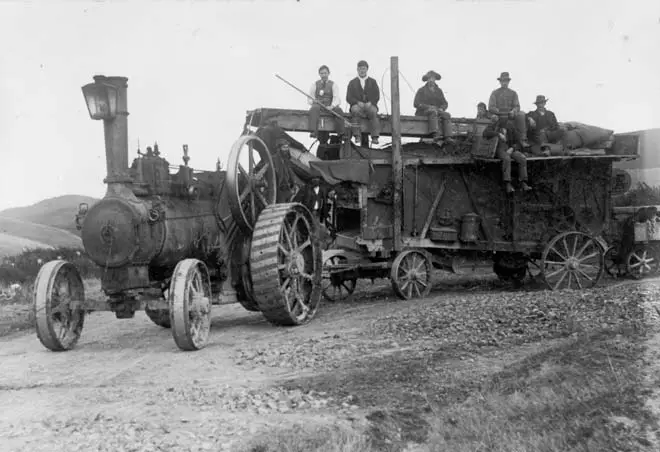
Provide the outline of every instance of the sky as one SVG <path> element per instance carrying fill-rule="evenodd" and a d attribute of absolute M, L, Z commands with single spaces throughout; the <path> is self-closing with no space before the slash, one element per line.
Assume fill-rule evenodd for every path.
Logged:
<path fill-rule="evenodd" d="M 370 65 L 369 73 L 385 91 L 378 106 L 382 114 L 390 111 L 390 56 L 399 57 L 401 113 L 412 116 L 414 91 L 422 85 L 421 76 L 431 68 L 443 75 L 439 83 L 449 102 L 448 110 L 454 117 L 474 117 L 478 101 L 487 101 L 501 71 L 511 72 L 511 88 L 518 92 L 523 110 L 531 111 L 537 93 L 549 98 L 547 108 L 555 112 L 560 121 L 576 121 L 623 132 L 660 126 L 660 2 L 656 0 L 597 1 L 587 0 L 501 0 L 369 1 L 365 0 L 141 1 L 5 1 L 0 1 L 0 156 L 3 160 L 0 181 L 0 209 L 32 204 L 42 199 L 65 194 L 104 195 L 105 160 L 102 122 L 89 119 L 81 89 L 98 74 L 128 77 L 128 125 L 130 161 L 136 156 L 138 140 L 142 149 L 156 141 L 170 164 L 182 164 L 182 144 L 189 145 L 190 167 L 213 170 L 218 157 L 225 165 L 232 145 L 240 137 L 247 110 L 266 108 L 308 109 L 307 99 L 275 77 L 276 73 L 306 91 L 318 75 L 318 66 L 327 64 L 344 97 L 347 84 L 356 74 L 356 62 L 364 58 Z"/>

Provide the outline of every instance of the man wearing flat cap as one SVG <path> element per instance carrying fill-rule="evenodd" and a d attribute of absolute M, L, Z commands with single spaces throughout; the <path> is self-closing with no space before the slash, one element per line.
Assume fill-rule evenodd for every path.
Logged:
<path fill-rule="evenodd" d="M 453 143 L 451 120 L 451 115 L 446 111 L 448 103 L 441 88 L 439 88 L 436 82 L 441 79 L 441 75 L 431 69 L 422 77 L 422 81 L 427 83 L 417 90 L 414 100 L 415 116 L 428 116 L 428 129 L 434 140 L 439 141 L 444 137 L 444 143 Z M 439 129 L 439 119 L 442 119 L 442 127 L 443 131 L 441 136 Z"/>
<path fill-rule="evenodd" d="M 527 135 L 526 118 L 525 113 L 520 110 L 520 104 L 518 96 L 516 92 L 508 87 L 511 78 L 508 72 L 502 72 L 498 80 L 501 86 L 492 92 L 489 99 L 488 107 L 489 113 L 498 115 L 500 117 L 505 117 L 514 124 L 519 136 L 521 140 L 520 144 L 524 148 L 530 147 L 526 139 Z"/>
<path fill-rule="evenodd" d="M 554 113 L 546 109 L 546 104 L 548 100 L 544 95 L 537 95 L 534 103 L 538 109 L 527 114 L 527 120 L 529 124 L 529 128 L 528 137 L 533 145 L 540 146 L 545 143 L 557 143 L 563 138 L 563 132 L 560 128 L 558 122 Z"/>
<path fill-rule="evenodd" d="M 371 124 L 371 135 L 373 144 L 379 144 L 380 126 L 378 115 L 378 109 L 377 105 L 380 99 L 380 89 L 375 79 L 367 76 L 367 72 L 369 67 L 366 61 L 362 60 L 357 63 L 358 76 L 351 80 L 348 85 L 346 100 L 350 106 L 350 110 L 352 117 L 352 133 L 357 143 L 361 141 L 360 118 L 364 117 L 368 118 Z"/>

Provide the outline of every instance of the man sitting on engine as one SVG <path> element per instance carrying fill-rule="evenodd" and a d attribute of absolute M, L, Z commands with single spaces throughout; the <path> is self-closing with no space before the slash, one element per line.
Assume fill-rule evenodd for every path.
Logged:
<path fill-rule="evenodd" d="M 535 103 L 538 109 L 527 114 L 527 120 L 529 124 L 529 129 L 528 136 L 532 144 L 539 147 L 547 143 L 557 143 L 563 138 L 563 132 L 560 128 L 558 122 L 554 113 L 545 108 L 548 99 L 543 95 L 537 95 Z M 549 155 L 548 151 L 545 155 Z"/>
<path fill-rule="evenodd" d="M 488 109 L 491 114 L 499 115 L 501 117 L 506 117 L 513 122 L 518 133 L 521 138 L 520 144 L 524 148 L 530 147 L 527 141 L 526 114 L 520 110 L 520 105 L 518 96 L 516 92 L 508 87 L 509 83 L 511 79 L 508 72 L 502 72 L 498 79 L 500 83 L 501 87 L 493 91 L 490 96 L 488 105 Z"/>
<path fill-rule="evenodd" d="M 513 193 L 515 190 L 511 182 L 511 160 L 517 161 L 519 168 L 519 178 L 521 188 L 525 191 L 532 190 L 527 184 L 527 161 L 525 155 L 518 150 L 520 141 L 517 130 L 508 122 L 506 117 L 500 118 L 496 115 L 491 115 L 491 124 L 483 131 L 483 137 L 488 139 L 498 137 L 498 143 L 496 153 L 497 158 L 502 160 L 502 178 L 505 185 L 505 189 L 507 193 Z"/>
<path fill-rule="evenodd" d="M 431 69 L 422 77 L 422 81 L 427 83 L 417 90 L 414 100 L 415 116 L 428 116 L 428 129 L 434 141 L 440 141 L 444 136 L 444 142 L 450 144 L 454 142 L 451 121 L 451 115 L 446 111 L 448 103 L 441 88 L 439 88 L 436 82 L 441 79 L 441 75 Z M 443 134 L 441 135 L 439 131 L 439 117 L 442 121 Z"/>
<path fill-rule="evenodd" d="M 329 132 L 318 132 L 318 123 L 321 112 L 326 110 L 319 105 L 319 103 L 341 116 L 343 112 L 340 106 L 341 102 L 339 94 L 339 89 L 336 83 L 328 78 L 330 72 L 328 66 L 322 65 L 318 71 L 320 79 L 314 82 L 310 88 L 308 102 L 311 106 L 309 113 L 309 122 L 310 126 L 313 130 L 309 136 L 313 138 L 318 138 L 320 144 L 326 144 L 329 138 Z M 341 137 L 344 133 L 344 121 L 334 116 L 334 123 L 337 134 Z"/>

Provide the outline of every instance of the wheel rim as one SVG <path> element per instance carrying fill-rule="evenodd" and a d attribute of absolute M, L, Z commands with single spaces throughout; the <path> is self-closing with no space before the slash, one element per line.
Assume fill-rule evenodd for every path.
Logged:
<path fill-rule="evenodd" d="M 272 158 L 265 143 L 258 137 L 251 135 L 247 135 L 240 138 L 233 146 L 230 154 L 227 172 L 227 179 L 230 209 L 235 221 L 244 232 L 249 233 L 253 230 L 260 212 L 269 205 L 275 203 L 277 193 L 276 184 L 276 174 Z"/>
<path fill-rule="evenodd" d="M 209 276 L 203 263 L 195 259 L 186 259 L 177 264 L 170 286 L 169 300 L 170 320 L 174 339 L 178 347 L 185 351 L 198 350 L 206 346 L 210 332 L 211 322 L 211 292 Z"/>
<path fill-rule="evenodd" d="M 61 351 L 73 348 L 80 338 L 83 329 L 85 312 L 74 305 L 84 301 L 84 287 L 78 272 L 73 265 L 62 261 L 53 261 L 44 265 L 40 271 L 35 284 L 35 313 L 38 338 L 44 346 L 54 351 Z"/>
<path fill-rule="evenodd" d="M 203 347 L 207 340 L 210 329 L 210 320 L 209 316 L 210 308 L 210 294 L 207 286 L 203 283 L 201 271 L 197 270 L 189 287 L 187 295 L 189 300 L 190 306 L 188 317 L 190 324 L 190 332 L 192 341 L 197 348 Z"/>
<path fill-rule="evenodd" d="M 603 250 L 597 241 L 589 235 L 578 232 L 568 232 L 555 237 L 548 245 L 543 254 L 541 267 L 543 271 L 544 280 L 552 290 L 559 290 L 565 288 L 573 288 L 580 289 L 592 287 L 599 282 L 603 269 Z"/>
<path fill-rule="evenodd" d="M 311 306 L 313 288 L 314 284 L 314 275 L 317 271 L 312 240 L 312 224 L 305 215 L 296 209 L 288 213 L 285 218 L 280 233 L 280 238 L 278 248 L 278 262 L 280 286 L 280 290 L 285 299 L 289 312 L 295 316 L 296 320 L 301 321 L 306 318 L 315 307 Z"/>
<path fill-rule="evenodd" d="M 658 267 L 658 260 L 655 254 L 650 250 L 646 248 L 639 248 L 630 252 L 627 258 L 627 270 L 630 275 L 638 279 L 649 275 L 656 272 Z"/>
<path fill-rule="evenodd" d="M 326 267 L 329 266 L 339 265 L 347 263 L 347 258 L 344 256 L 336 255 L 328 258 L 324 263 L 322 286 L 322 291 L 324 298 L 331 302 L 342 301 L 351 296 L 355 290 L 357 282 L 357 279 L 340 280 L 335 278 L 326 271 Z"/>
<path fill-rule="evenodd" d="M 422 297 L 428 295 L 431 289 L 431 265 L 430 258 L 424 253 L 420 251 L 405 251 L 395 259 L 392 267 L 391 276 L 392 283 L 395 291 L 399 296 L 405 299 L 409 299 L 415 297 Z"/>

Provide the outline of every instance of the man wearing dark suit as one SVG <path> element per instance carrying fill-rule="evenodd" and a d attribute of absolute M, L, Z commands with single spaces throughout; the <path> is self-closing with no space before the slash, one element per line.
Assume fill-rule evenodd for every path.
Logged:
<path fill-rule="evenodd" d="M 368 66 L 367 61 L 361 60 L 357 64 L 358 76 L 349 82 L 347 89 L 347 94 L 346 101 L 350 106 L 350 110 L 352 117 L 352 133 L 356 141 L 359 142 L 361 138 L 360 123 L 360 118 L 365 117 L 369 119 L 371 124 L 371 135 L 373 144 L 379 144 L 380 126 L 378 115 L 378 109 L 377 105 L 380 99 L 380 90 L 375 79 L 367 76 Z"/>
<path fill-rule="evenodd" d="M 507 193 L 513 193 L 515 190 L 511 182 L 511 160 L 517 161 L 519 168 L 519 179 L 523 190 L 528 191 L 532 189 L 527 184 L 527 161 L 525 155 L 517 149 L 520 143 L 517 129 L 508 121 L 506 117 L 499 118 L 496 114 L 491 115 L 491 124 L 483 131 L 483 137 L 488 139 L 498 137 L 498 143 L 496 153 L 497 158 L 502 161 L 502 178 L 505 184 L 505 189 Z"/>
<path fill-rule="evenodd" d="M 563 132 L 559 127 L 555 114 L 545 108 L 548 99 L 543 95 L 537 95 L 535 103 L 538 109 L 527 114 L 527 119 L 529 126 L 528 136 L 531 143 L 537 145 L 541 145 L 545 143 L 556 143 L 560 141 L 563 136 Z"/>

